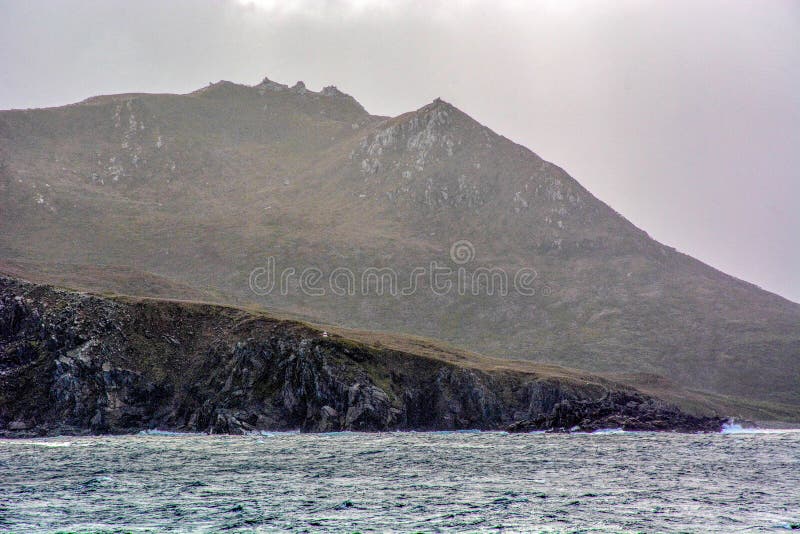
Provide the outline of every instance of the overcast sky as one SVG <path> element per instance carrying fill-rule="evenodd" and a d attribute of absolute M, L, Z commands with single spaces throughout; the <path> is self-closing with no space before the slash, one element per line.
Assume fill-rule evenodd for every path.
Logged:
<path fill-rule="evenodd" d="M 275 0 L 71 1 L 0 0 L 0 109 L 52 106 L 75 102 L 92 95 L 120 92 L 188 92 L 220 79 L 253 84 L 265 76 L 287 84 L 303 79 L 312 90 L 332 83 L 356 97 L 371 113 L 393 115 L 418 108 L 439 95 L 486 125 L 561 166 L 597 196 L 656 238 L 727 272 L 800 302 L 800 1 L 657 2 L 483 1 L 429 1 L 305 0 L 284 3 Z"/>

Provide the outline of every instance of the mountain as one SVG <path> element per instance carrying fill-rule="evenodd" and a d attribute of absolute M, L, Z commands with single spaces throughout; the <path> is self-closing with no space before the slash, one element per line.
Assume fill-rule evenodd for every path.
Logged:
<path fill-rule="evenodd" d="M 482 125 L 440 98 L 418 110 L 391 118 L 371 115 L 354 99 L 331 86 L 315 93 L 299 82 L 291 87 L 267 79 L 252 87 L 223 81 L 186 95 L 129 94 L 97 97 L 55 109 L 0 111 L 0 256 L 15 261 L 99 266 L 122 265 L 209 291 L 225 302 L 256 305 L 347 327 L 408 333 L 435 338 L 487 355 L 553 363 L 597 372 L 663 375 L 686 389 L 790 409 L 800 406 L 800 306 L 721 272 L 654 240 L 590 193 L 563 170 Z M 431 272 L 449 268 L 450 290 L 431 280 Z M 270 274 L 279 279 L 288 267 L 296 271 L 270 288 Z"/>
<path fill-rule="evenodd" d="M 520 431 L 553 429 L 589 431 L 609 427 L 645 430 L 719 431 L 724 420 L 714 417 L 697 417 L 622 384 L 601 377 L 557 367 L 492 359 L 428 344 L 424 352 L 407 352 L 363 342 L 295 321 L 282 320 L 262 313 L 205 304 L 151 299 L 97 297 L 0 277 L 0 435 L 12 436 L 128 432 L 150 429 L 239 433 L 257 430 L 303 429 L 307 431 L 497 429 Z"/>

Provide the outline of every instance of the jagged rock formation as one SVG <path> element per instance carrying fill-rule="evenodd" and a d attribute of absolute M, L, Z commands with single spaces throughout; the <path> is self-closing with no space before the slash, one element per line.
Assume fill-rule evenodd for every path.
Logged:
<path fill-rule="evenodd" d="M 352 97 L 330 86 L 317 93 L 299 82 L 292 87 L 266 79 L 253 87 L 221 81 L 187 95 L 106 95 L 60 109 L 0 111 L 0 257 L 31 261 L 97 265 L 124 265 L 245 301 L 349 327 L 409 333 L 437 338 L 493 356 L 545 361 L 600 372 L 655 373 L 691 389 L 793 408 L 800 406 L 800 306 L 718 271 L 657 242 L 592 195 L 563 170 L 482 125 L 451 104 L 439 99 L 417 110 L 392 118 L 371 115 Z M 264 265 L 265 256 L 274 256 L 278 269 L 316 267 L 326 277 L 340 267 L 359 274 L 369 267 L 391 267 L 402 286 L 416 269 L 436 261 L 452 268 L 536 271 L 532 294 L 433 294 L 425 282 L 411 295 L 388 293 L 307 295 L 293 277 L 289 289 L 256 296 L 248 285 L 250 272 Z M 451 262 L 450 245 L 464 239 L 472 243 L 474 254 L 466 265 Z"/>
<path fill-rule="evenodd" d="M 608 380 L 563 369 L 529 367 L 526 371 L 487 367 L 479 360 L 467 359 L 458 365 L 441 359 L 366 345 L 300 323 L 219 306 L 172 301 L 103 298 L 0 277 L 0 435 L 13 436 L 71 433 L 132 432 L 149 428 L 226 433 L 299 428 L 308 431 L 422 429 L 570 429 L 590 430 L 611 426 L 619 428 L 694 431 L 718 431 L 722 419 L 687 415 L 675 407 Z"/>

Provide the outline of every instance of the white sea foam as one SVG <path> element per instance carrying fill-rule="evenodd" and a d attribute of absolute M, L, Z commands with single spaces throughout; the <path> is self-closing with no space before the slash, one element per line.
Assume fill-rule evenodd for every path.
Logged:
<path fill-rule="evenodd" d="M 766 429 L 749 427 L 744 427 L 739 424 L 733 423 L 727 423 L 723 425 L 721 432 L 723 434 L 771 434 L 792 433 L 796 433 L 800 432 L 800 429 L 796 428 L 792 429 L 788 428 L 780 429 Z"/>
<path fill-rule="evenodd" d="M 0 444 L 7 445 L 18 445 L 35 446 L 52 448 L 69 447 L 73 445 L 73 443 L 69 441 L 22 441 L 14 439 L 4 439 L 0 440 Z"/>
<path fill-rule="evenodd" d="M 489 433 L 500 434 L 508 434 L 504 431 L 486 431 L 478 429 L 459 429 L 457 430 L 424 431 L 421 432 L 417 431 L 411 431 L 407 433 L 429 434 L 434 435 L 447 435 L 470 434 L 485 434 Z"/>
<path fill-rule="evenodd" d="M 255 431 L 251 431 L 246 433 L 245 435 L 250 436 L 271 437 L 275 437 L 300 434 L 300 430 L 279 431 L 275 431 L 257 430 Z"/>
<path fill-rule="evenodd" d="M 181 432 L 152 429 L 139 431 L 138 435 L 145 436 L 198 436 L 207 435 L 204 433 Z"/>

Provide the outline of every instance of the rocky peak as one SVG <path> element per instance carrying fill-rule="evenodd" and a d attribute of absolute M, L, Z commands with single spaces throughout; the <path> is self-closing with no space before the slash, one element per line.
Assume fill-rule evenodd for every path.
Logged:
<path fill-rule="evenodd" d="M 426 137 L 444 130 L 449 130 L 453 123 L 454 112 L 458 112 L 457 108 L 444 101 L 440 98 L 436 98 L 432 103 L 425 106 L 416 111 L 410 122 L 411 130 L 419 132 L 423 131 L 427 132 Z"/>
<path fill-rule="evenodd" d="M 259 83 L 256 87 L 261 90 L 272 91 L 282 91 L 288 89 L 288 85 L 278 83 L 271 80 L 267 77 L 265 77 L 260 84 Z"/>
<path fill-rule="evenodd" d="M 325 96 L 336 97 L 342 97 L 349 96 L 342 92 L 334 85 L 330 85 L 323 88 L 321 94 Z"/>
<path fill-rule="evenodd" d="M 269 92 L 276 92 L 289 91 L 296 94 L 301 95 L 320 96 L 334 98 L 344 102 L 346 100 L 355 105 L 359 112 L 365 113 L 363 107 L 351 96 L 341 91 L 335 85 L 330 85 L 323 88 L 319 93 L 308 89 L 303 81 L 299 81 L 291 87 L 271 80 L 266 76 L 258 85 L 254 86 L 262 96 Z"/>
<path fill-rule="evenodd" d="M 420 109 L 431 108 L 441 108 L 451 110 L 457 110 L 457 108 L 448 102 L 447 102 L 440 97 L 436 97 L 431 103 Z"/>
<path fill-rule="evenodd" d="M 455 129 L 454 119 L 465 115 L 456 108 L 440 98 L 436 98 L 434 101 L 416 110 L 385 122 L 383 126 L 364 139 L 357 154 L 362 157 L 361 166 L 362 173 L 373 174 L 379 171 L 383 165 L 380 159 L 386 151 L 398 151 L 411 160 L 406 162 L 414 169 L 407 169 L 406 174 L 413 171 L 420 172 L 431 159 L 448 158 L 453 157 L 455 148 L 459 143 L 457 137 L 460 133 Z"/>
<path fill-rule="evenodd" d="M 303 81 L 299 81 L 293 86 L 292 86 L 290 90 L 296 93 L 301 94 L 305 94 L 310 92 L 306 87 Z"/>

